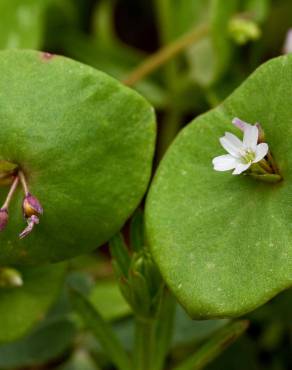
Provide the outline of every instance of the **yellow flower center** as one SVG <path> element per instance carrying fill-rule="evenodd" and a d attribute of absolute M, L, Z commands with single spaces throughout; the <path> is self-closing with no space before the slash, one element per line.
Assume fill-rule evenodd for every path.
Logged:
<path fill-rule="evenodd" d="M 247 149 L 244 154 L 242 158 L 245 164 L 246 163 L 252 163 L 255 158 L 255 153 L 251 149 Z"/>

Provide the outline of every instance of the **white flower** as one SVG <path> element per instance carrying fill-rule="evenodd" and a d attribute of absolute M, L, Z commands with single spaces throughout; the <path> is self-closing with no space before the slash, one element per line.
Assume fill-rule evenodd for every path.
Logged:
<path fill-rule="evenodd" d="M 283 53 L 286 54 L 292 53 L 292 28 L 290 28 L 287 32 L 284 45 L 283 48 Z"/>
<path fill-rule="evenodd" d="M 233 120 L 233 122 L 236 126 L 242 125 L 241 129 L 244 131 L 243 141 L 231 133 L 226 132 L 224 136 L 219 139 L 222 146 L 229 154 L 219 156 L 213 159 L 214 170 L 219 171 L 225 171 L 234 169 L 233 174 L 236 175 L 240 174 L 248 169 L 253 163 L 257 163 L 265 157 L 268 152 L 268 144 L 264 143 L 257 144 L 258 142 L 259 131 L 257 126 L 246 123 L 238 119 Z"/>

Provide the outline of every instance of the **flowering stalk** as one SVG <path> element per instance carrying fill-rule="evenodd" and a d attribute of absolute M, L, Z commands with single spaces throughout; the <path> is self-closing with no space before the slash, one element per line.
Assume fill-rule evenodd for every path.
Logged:
<path fill-rule="evenodd" d="M 19 178 L 20 177 L 16 176 L 11 186 L 8 194 L 5 201 L 0 210 L 0 231 L 4 230 L 6 228 L 8 221 L 8 208 L 12 198 L 18 185 L 19 179 Z"/>
<path fill-rule="evenodd" d="M 40 203 L 37 198 L 32 195 L 29 191 L 27 183 L 24 175 L 22 171 L 19 171 L 19 176 L 25 195 L 22 206 L 23 210 L 23 214 L 27 222 L 27 227 L 21 232 L 19 236 L 20 238 L 21 239 L 25 237 L 29 234 L 30 234 L 33 229 L 35 225 L 39 224 L 39 216 L 43 214 L 43 209 Z"/>

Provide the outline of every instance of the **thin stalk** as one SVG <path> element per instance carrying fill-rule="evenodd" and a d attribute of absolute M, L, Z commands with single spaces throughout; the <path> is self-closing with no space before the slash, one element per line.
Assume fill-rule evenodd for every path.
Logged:
<path fill-rule="evenodd" d="M 19 178 L 20 177 L 16 176 L 10 188 L 9 192 L 3 205 L 2 204 L 1 210 L 8 209 L 10 202 L 15 192 L 18 185 L 19 179 Z"/>
<path fill-rule="evenodd" d="M 258 162 L 261 167 L 267 172 L 269 173 L 273 173 L 273 171 L 268 162 L 264 159 L 262 159 L 262 160 Z"/>
<path fill-rule="evenodd" d="M 247 328 L 249 323 L 245 320 L 234 322 L 221 329 L 208 341 L 192 355 L 188 358 L 181 364 L 174 368 L 174 370 L 202 370 L 205 366 L 211 362 L 219 355 L 240 336 L 242 335 Z"/>
<path fill-rule="evenodd" d="M 209 31 L 209 28 L 207 24 L 202 24 L 190 32 L 184 35 L 175 41 L 167 45 L 152 55 L 147 59 L 130 74 L 124 81 L 125 84 L 129 86 L 133 86 L 160 67 L 180 53 L 189 46 L 205 37 Z"/>
<path fill-rule="evenodd" d="M 253 163 L 250 168 L 251 169 L 251 173 L 261 174 L 264 175 L 269 173 L 263 168 L 263 167 L 258 164 L 260 163 Z"/>
<path fill-rule="evenodd" d="M 157 160 L 161 160 L 166 151 L 178 132 L 181 126 L 181 122 L 182 114 L 180 110 L 176 107 L 174 102 L 174 104 L 165 114 L 160 125 L 160 134 L 158 143 L 157 148 Z"/>
<path fill-rule="evenodd" d="M 176 309 L 176 301 L 173 295 L 167 290 L 165 290 L 162 299 L 156 322 L 155 338 L 154 347 L 154 352 L 152 362 L 151 370 L 163 370 L 164 368 L 165 362 L 171 343 L 173 335 L 174 322 Z"/>
<path fill-rule="evenodd" d="M 160 124 L 158 141 L 157 146 L 157 158 L 158 162 L 162 158 L 168 147 L 180 129 L 181 124 L 182 112 L 178 105 L 178 98 L 181 93 L 179 81 L 178 77 L 179 73 L 179 68 L 177 59 L 174 54 L 173 57 L 163 66 L 164 82 L 169 94 L 169 100 L 171 104 L 168 106 Z M 164 49 L 168 47 L 167 45 L 173 45 L 178 41 L 173 41 L 173 12 L 172 5 L 170 0 L 155 0 L 158 27 L 159 29 L 160 42 Z M 185 37 L 183 36 L 179 40 Z"/>
<path fill-rule="evenodd" d="M 151 358 L 153 350 L 154 325 L 154 320 L 149 319 L 149 320 L 141 318 L 137 316 L 135 320 L 135 340 L 133 356 L 133 370 L 152 370 L 151 365 Z"/>
<path fill-rule="evenodd" d="M 267 156 L 268 160 L 271 165 L 272 168 L 274 173 L 279 174 L 280 174 L 279 171 L 279 170 L 275 161 L 273 157 L 269 151 L 267 154 Z"/>
<path fill-rule="evenodd" d="M 160 44 L 163 48 L 164 47 L 171 44 L 174 40 L 173 39 L 173 28 L 172 11 L 171 0 L 155 0 L 154 2 L 156 9 L 157 25 L 158 23 Z M 172 92 L 175 88 L 176 90 L 177 82 L 176 74 L 177 70 L 177 62 L 176 58 L 173 58 L 165 64 L 163 70 L 164 74 L 164 78 L 169 91 Z"/>
<path fill-rule="evenodd" d="M 19 176 L 24 192 L 26 196 L 29 194 L 29 191 L 25 176 L 24 175 L 22 171 L 19 171 Z"/>

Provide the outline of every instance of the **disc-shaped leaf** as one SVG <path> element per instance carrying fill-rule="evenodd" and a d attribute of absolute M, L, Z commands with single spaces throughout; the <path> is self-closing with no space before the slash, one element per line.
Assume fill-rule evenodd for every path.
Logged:
<path fill-rule="evenodd" d="M 199 117 L 181 132 L 162 161 L 148 197 L 146 215 L 147 233 L 154 257 L 166 281 L 179 300 L 191 315 L 198 318 L 233 316 L 238 316 L 262 304 L 279 292 L 292 284 L 292 145 L 292 108 L 291 104 L 292 84 L 292 56 L 284 56 L 270 61 L 262 66 L 219 107 Z M 231 122 L 234 117 L 239 117 L 248 122 L 260 122 L 265 132 L 267 141 L 283 176 L 283 181 L 276 184 L 268 184 L 243 175 L 235 176 L 229 172 L 217 172 L 213 170 L 212 158 L 225 153 L 218 140 L 227 130 L 241 136 L 241 132 L 232 126 Z"/>
<path fill-rule="evenodd" d="M 23 280 L 23 286 L 15 288 L 0 288 L 0 342 L 9 342 L 17 339 L 31 329 L 35 323 L 43 318 L 49 308 L 56 299 L 62 285 L 65 268 L 64 262 L 60 264 L 50 265 L 44 267 L 24 268 L 21 269 Z"/>
<path fill-rule="evenodd" d="M 0 55 L 0 159 L 16 162 L 26 175 L 30 191 L 39 199 L 44 209 L 44 214 L 39 224 L 27 238 L 19 240 L 18 234 L 25 225 L 22 214 L 21 206 L 23 194 L 20 187 L 10 207 L 10 218 L 7 229 L 0 235 L 1 245 L 0 264 L 35 263 L 65 259 L 91 250 L 108 240 L 112 235 L 118 231 L 140 201 L 145 191 L 150 176 L 155 137 L 155 121 L 152 107 L 140 96 L 108 76 L 92 68 L 66 58 L 32 51 L 2 51 Z M 0 188 L 0 200 L 3 201 L 8 189 Z"/>

